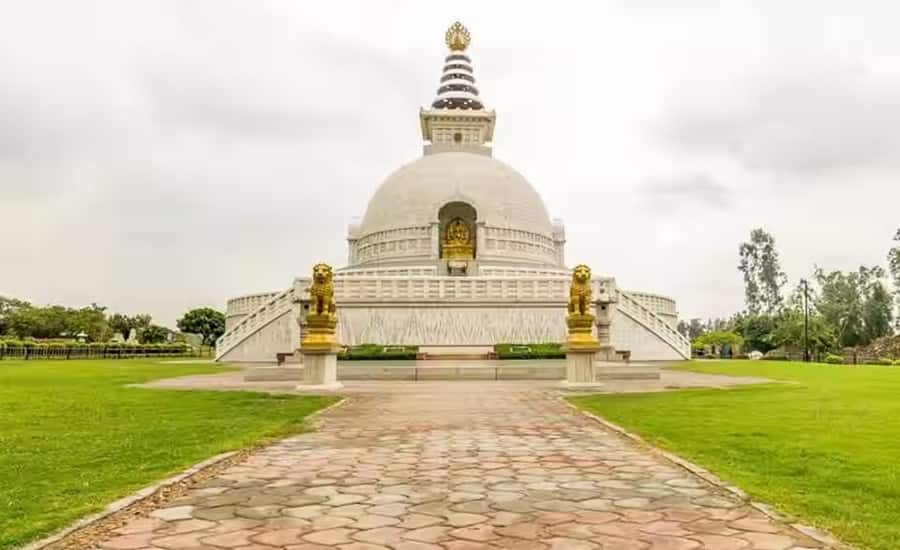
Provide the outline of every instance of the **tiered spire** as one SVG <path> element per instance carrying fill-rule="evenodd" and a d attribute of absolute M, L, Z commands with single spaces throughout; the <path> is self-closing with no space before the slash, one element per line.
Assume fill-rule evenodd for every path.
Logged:
<path fill-rule="evenodd" d="M 464 54 L 471 40 L 469 30 L 457 21 L 446 31 L 445 40 L 450 52 L 445 59 L 445 64 L 436 98 L 431 107 L 437 109 L 473 109 L 482 110 L 483 106 L 478 97 L 478 91 L 476 87 L 470 58 Z"/>

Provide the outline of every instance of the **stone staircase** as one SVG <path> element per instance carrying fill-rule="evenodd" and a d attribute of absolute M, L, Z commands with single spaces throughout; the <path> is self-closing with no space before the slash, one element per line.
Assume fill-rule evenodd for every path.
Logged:
<path fill-rule="evenodd" d="M 642 304 L 627 292 L 619 290 L 617 294 L 618 298 L 617 312 L 626 315 L 649 330 L 662 340 L 678 353 L 683 359 L 691 359 L 691 341 L 685 337 L 658 315 Z"/>
<path fill-rule="evenodd" d="M 291 311 L 299 299 L 295 294 L 295 285 L 267 300 L 218 339 L 216 345 L 216 361 L 223 358 L 248 338 Z M 691 355 L 690 341 L 683 336 L 673 327 L 661 317 L 645 306 L 627 292 L 618 289 L 616 293 L 618 297 L 617 312 L 642 326 L 652 333 L 684 359 L 690 359 Z M 426 352 L 426 359 L 461 359 L 459 350 L 442 351 L 436 350 L 430 353 Z M 475 352 L 466 352 L 461 355 L 471 355 L 473 359 L 482 359 L 489 358 L 488 351 L 479 350 Z M 284 349 L 279 352 L 291 353 L 294 349 Z M 277 354 L 273 351 L 271 360 L 275 360 Z"/>

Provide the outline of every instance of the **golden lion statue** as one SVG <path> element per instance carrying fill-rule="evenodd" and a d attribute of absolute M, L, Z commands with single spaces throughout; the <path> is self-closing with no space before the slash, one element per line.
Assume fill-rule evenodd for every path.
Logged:
<path fill-rule="evenodd" d="M 333 272 L 331 266 L 320 262 L 313 267 L 313 282 L 309 288 L 310 296 L 312 301 L 311 308 L 311 312 L 318 315 L 326 314 L 333 315 L 336 313 L 336 304 L 334 299 Z"/>
<path fill-rule="evenodd" d="M 584 264 L 580 264 L 574 268 L 573 273 L 568 306 L 568 312 L 571 314 L 586 315 L 590 314 L 590 306 L 592 299 L 592 290 L 590 282 L 591 272 L 590 268 Z"/>

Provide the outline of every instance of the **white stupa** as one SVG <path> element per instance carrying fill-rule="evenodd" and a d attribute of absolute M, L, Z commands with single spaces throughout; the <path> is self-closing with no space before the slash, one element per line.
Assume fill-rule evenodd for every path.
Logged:
<path fill-rule="evenodd" d="M 347 344 L 419 345 L 421 349 L 461 350 L 486 349 L 496 343 L 564 342 L 566 336 L 565 307 L 571 272 L 565 263 L 565 231 L 561 220 L 551 220 L 542 199 L 528 181 L 512 167 L 493 158 L 491 146 L 496 116 L 482 105 L 467 51 L 470 33 L 457 22 L 446 33 L 448 49 L 436 99 L 419 114 L 424 145 L 423 156 L 393 172 L 376 190 L 359 224 L 351 224 L 348 231 L 348 266 L 335 271 L 335 292 L 338 305 L 340 342 Z M 300 344 L 309 279 L 301 276 L 285 291 L 242 296 L 227 301 L 226 332 L 217 343 L 217 360 L 271 362 L 280 354 L 292 354 Z M 690 343 L 675 330 L 677 319 L 675 302 L 667 296 L 619 289 L 612 277 L 594 274 L 594 296 L 610 317 L 608 342 L 619 354 L 642 360 L 665 360 L 690 358 Z"/>

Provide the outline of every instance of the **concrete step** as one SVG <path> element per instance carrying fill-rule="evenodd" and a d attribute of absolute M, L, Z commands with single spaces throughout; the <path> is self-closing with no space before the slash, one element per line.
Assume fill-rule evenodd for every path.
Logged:
<path fill-rule="evenodd" d="M 444 360 L 487 360 L 496 359 L 496 355 L 492 352 L 488 353 L 446 353 L 421 353 L 417 354 L 417 359 L 429 361 Z"/>

